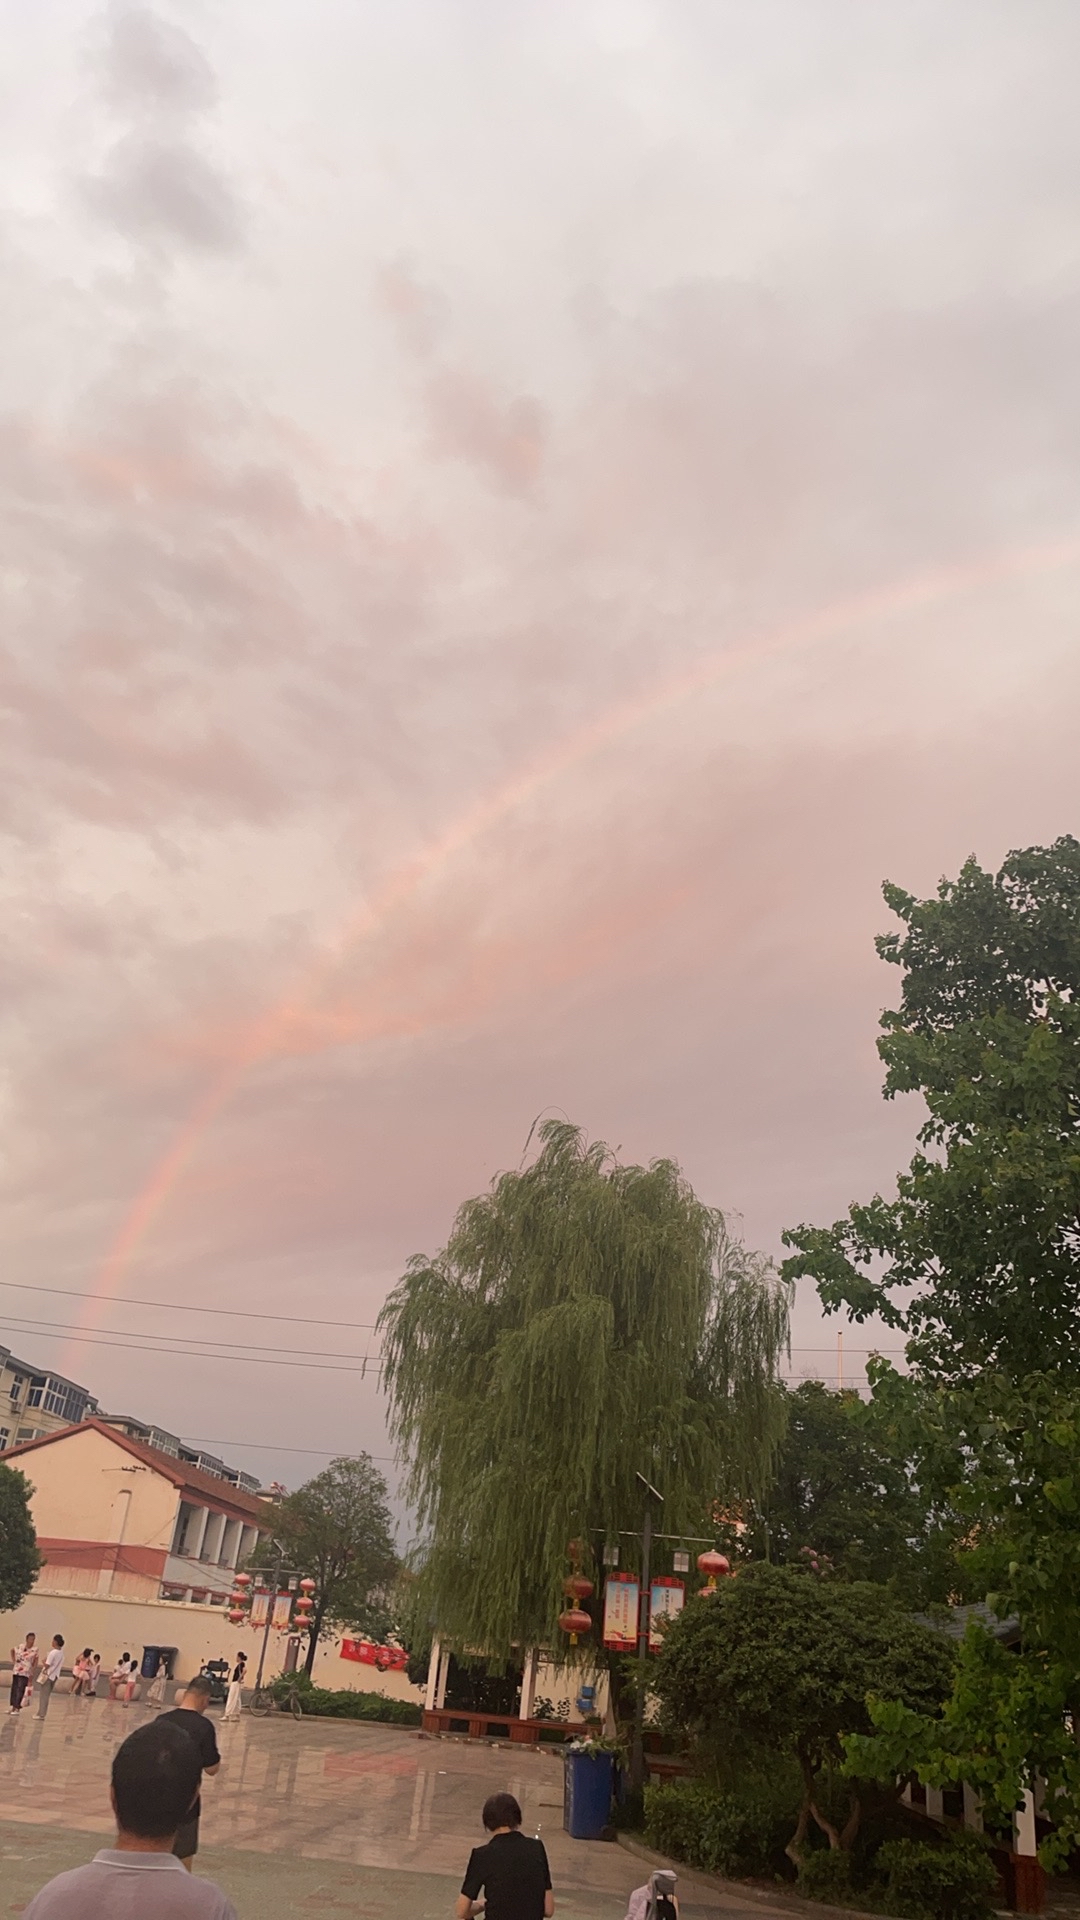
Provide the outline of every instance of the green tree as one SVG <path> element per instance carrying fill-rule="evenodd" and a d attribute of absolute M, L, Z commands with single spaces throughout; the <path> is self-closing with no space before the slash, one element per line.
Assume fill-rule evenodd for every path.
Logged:
<path fill-rule="evenodd" d="M 390 1596 L 400 1566 L 395 1549 L 385 1480 L 366 1453 L 355 1457 L 340 1457 L 282 1502 L 275 1518 L 275 1536 L 294 1565 L 317 1582 L 304 1669 L 310 1676 L 320 1635 L 327 1630 L 346 1628 L 379 1640 L 391 1624 Z"/>
<path fill-rule="evenodd" d="M 742 1764 L 759 1768 L 771 1757 L 796 1761 L 804 1787 L 798 1822 L 786 1851 L 798 1863 L 812 1818 L 835 1850 L 851 1848 L 863 1808 L 858 1782 L 853 1782 L 850 1811 L 842 1830 L 822 1810 L 822 1773 L 844 1762 L 844 1735 L 872 1731 L 865 1700 L 870 1692 L 886 1692 L 910 1709 L 928 1716 L 938 1709 L 950 1690 L 955 1650 L 943 1636 L 918 1623 L 885 1588 L 866 1582 L 847 1582 L 799 1570 L 755 1563 L 721 1585 L 716 1594 L 691 1601 L 666 1631 L 656 1668 L 655 1687 L 667 1719 L 690 1736 L 701 1760 L 719 1769 Z"/>
<path fill-rule="evenodd" d="M 829 1229 L 800 1228 L 788 1238 L 797 1251 L 784 1271 L 815 1276 L 824 1305 L 862 1319 L 875 1312 L 906 1333 L 910 1379 L 879 1363 L 872 1371 L 874 1414 L 919 1483 L 964 1519 L 964 1548 L 957 1565 L 958 1586 L 1020 1620 L 1021 1648 L 1007 1656 L 975 1625 L 964 1640 L 953 1694 L 941 1718 L 915 1712 L 878 1686 L 874 1732 L 851 1741 L 852 1766 L 916 1769 L 929 1785 L 966 1777 L 1004 1817 L 1039 1776 L 1047 1780 L 1058 1834 L 1050 1853 L 1080 1839 L 1080 1750 L 1066 1732 L 1066 1714 L 1080 1726 L 1080 1638 L 1075 1603 L 1080 1561 L 1080 1174 L 1080 842 L 1067 836 L 1052 846 L 1013 852 L 996 875 L 970 862 L 928 902 L 888 886 L 885 894 L 906 930 L 878 941 L 879 953 L 905 970 L 900 1007 L 882 1019 L 886 1096 L 918 1091 L 928 1110 L 917 1153 L 892 1202 L 877 1198 Z"/>
<path fill-rule="evenodd" d="M 7 1612 L 16 1608 L 31 1590 L 44 1561 L 36 1545 L 36 1534 L 29 1505 L 33 1489 L 21 1471 L 0 1463 L 0 1612 Z"/>
<path fill-rule="evenodd" d="M 937 1506 L 912 1471 L 910 1454 L 890 1443 L 893 1437 L 875 1405 L 866 1403 L 854 1390 L 832 1391 L 819 1381 L 805 1381 L 787 1394 L 787 1420 L 770 1484 L 746 1535 L 753 1554 L 783 1564 L 797 1563 L 811 1552 L 825 1556 L 835 1570 L 848 1578 L 886 1583 L 917 1606 L 945 1599 L 955 1583 L 954 1545 L 957 1521 L 945 1502 Z"/>
<path fill-rule="evenodd" d="M 394 1431 L 409 1464 L 408 1490 L 427 1536 L 416 1591 L 418 1610 L 454 1648 L 505 1659 L 515 1644 L 556 1644 L 568 1542 L 575 1536 L 591 1543 L 636 1523 L 642 1506 L 635 1473 L 645 1474 L 664 1496 L 664 1529 L 702 1532 L 702 1516 L 712 1505 L 761 1492 L 783 1420 L 776 1370 L 787 1339 L 788 1293 L 767 1262 L 730 1238 L 720 1212 L 701 1203 L 672 1161 L 626 1167 L 571 1125 L 551 1120 L 541 1130 L 541 1150 L 528 1168 L 498 1177 L 490 1193 L 462 1206 L 444 1252 L 412 1263 L 382 1312 L 384 1368 Z"/>
<path fill-rule="evenodd" d="M 857 1322 L 875 1314 L 908 1335 L 908 1361 L 925 1377 L 948 1385 L 988 1368 L 1017 1382 L 1038 1371 L 1080 1379 L 1080 841 L 1065 836 L 1051 847 L 1012 852 L 997 874 L 986 873 L 970 858 L 956 881 L 941 881 L 936 898 L 922 901 L 889 884 L 884 895 L 906 929 L 876 941 L 881 957 L 905 970 L 900 1008 L 883 1016 L 878 1049 L 886 1066 L 885 1095 L 919 1092 L 928 1110 L 917 1153 L 892 1202 L 877 1197 L 828 1229 L 803 1226 L 784 1237 L 798 1252 L 784 1264 L 788 1276 L 812 1275 L 827 1309 L 845 1308 Z"/>

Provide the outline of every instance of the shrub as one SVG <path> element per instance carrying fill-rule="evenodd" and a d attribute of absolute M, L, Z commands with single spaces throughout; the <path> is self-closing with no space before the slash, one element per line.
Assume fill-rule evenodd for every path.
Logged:
<path fill-rule="evenodd" d="M 852 1876 L 853 1862 L 850 1852 L 837 1849 L 825 1848 L 808 1852 L 800 1865 L 798 1875 L 798 1889 L 809 1897 L 820 1901 L 841 1903 L 851 1896 L 853 1889 Z"/>
<path fill-rule="evenodd" d="M 698 1780 L 683 1780 L 645 1788 L 645 1840 L 653 1848 L 692 1867 L 722 1874 L 752 1873 L 766 1868 L 790 1825 L 789 1808 L 778 1809 L 765 1790 L 755 1782 L 738 1790 L 719 1791 Z"/>
<path fill-rule="evenodd" d="M 421 1725 L 422 1715 L 420 1705 L 375 1693 L 327 1689 L 314 1686 L 305 1675 L 278 1676 L 270 1688 L 282 1704 L 293 1684 L 298 1688 L 304 1713 L 319 1717 L 335 1717 L 406 1726 Z"/>
<path fill-rule="evenodd" d="M 877 1852 L 875 1867 L 886 1876 L 885 1903 L 889 1912 L 916 1920 L 986 1920 L 992 1911 L 992 1898 L 998 1876 L 984 1844 L 976 1835 L 965 1835 L 941 1844 L 901 1839 L 887 1842 Z"/>

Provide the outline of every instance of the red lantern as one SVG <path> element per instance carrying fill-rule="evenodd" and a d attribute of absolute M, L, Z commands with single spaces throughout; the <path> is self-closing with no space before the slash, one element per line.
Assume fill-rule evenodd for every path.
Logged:
<path fill-rule="evenodd" d="M 571 1645 L 576 1645 L 579 1635 L 590 1630 L 592 1623 L 590 1616 L 582 1609 L 578 1607 L 567 1608 L 559 1617 L 558 1626 L 570 1636 Z"/>
<path fill-rule="evenodd" d="M 233 1607 L 229 1611 L 227 1616 L 230 1622 L 235 1625 L 241 1624 L 245 1618 L 243 1610 Z"/>
<path fill-rule="evenodd" d="M 302 1595 L 312 1595 L 316 1587 L 316 1582 L 311 1577 L 304 1577 L 299 1584 Z"/>
<path fill-rule="evenodd" d="M 578 1572 L 567 1578 L 564 1582 L 564 1593 L 570 1598 L 580 1603 L 588 1599 L 593 1594 L 593 1583 L 586 1577 Z"/>
<path fill-rule="evenodd" d="M 718 1578 L 729 1575 L 731 1570 L 729 1560 L 714 1549 L 709 1549 L 698 1556 L 697 1563 L 698 1570 L 707 1576 L 707 1585 L 700 1590 L 703 1595 L 716 1591 Z"/>
<path fill-rule="evenodd" d="M 234 1574 L 234 1585 L 238 1587 L 244 1588 L 251 1584 L 251 1580 L 252 1576 L 246 1572 L 238 1572 Z"/>

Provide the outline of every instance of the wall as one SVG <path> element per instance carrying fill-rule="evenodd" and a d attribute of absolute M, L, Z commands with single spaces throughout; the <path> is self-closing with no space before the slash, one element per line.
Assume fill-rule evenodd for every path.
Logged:
<path fill-rule="evenodd" d="M 240 1649 L 248 1653 L 248 1672 L 253 1681 L 258 1662 L 261 1632 L 229 1624 L 222 1608 L 186 1603 L 170 1603 L 45 1591 L 39 1587 L 17 1610 L 0 1617 L 0 1655 L 6 1660 L 11 1646 L 19 1643 L 27 1630 L 35 1630 L 40 1645 L 47 1647 L 56 1632 L 65 1636 L 65 1669 L 76 1653 L 88 1645 L 101 1655 L 103 1672 L 107 1673 L 124 1650 L 140 1656 L 145 1644 L 175 1646 L 181 1649 L 175 1672 L 183 1679 L 196 1673 L 207 1658 L 232 1660 Z M 314 1683 L 328 1688 L 373 1692 L 422 1704 L 423 1692 L 398 1673 L 379 1674 L 376 1669 L 341 1659 L 337 1637 L 320 1642 L 313 1674 Z M 280 1670 L 284 1647 L 283 1637 L 271 1631 L 267 1649 L 267 1673 L 271 1678 Z"/>
<path fill-rule="evenodd" d="M 45 1446 L 12 1462 L 35 1488 L 30 1502 L 35 1528 L 48 1554 L 47 1542 L 117 1542 L 123 1534 L 122 1560 L 163 1559 L 171 1544 L 178 1499 L 177 1488 L 91 1427 L 73 1432 L 53 1446 Z M 98 1586 L 97 1572 L 88 1568 L 83 1591 L 92 1591 Z M 161 1569 L 154 1577 L 148 1564 L 143 1571 L 155 1592 Z M 119 1570 L 114 1582 L 120 1586 Z"/>

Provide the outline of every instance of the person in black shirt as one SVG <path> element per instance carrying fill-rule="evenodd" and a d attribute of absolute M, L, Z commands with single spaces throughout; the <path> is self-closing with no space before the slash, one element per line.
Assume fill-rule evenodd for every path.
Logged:
<path fill-rule="evenodd" d="M 186 1732 L 195 1746 L 201 1764 L 200 1781 L 203 1773 L 213 1775 L 219 1771 L 220 1759 L 214 1729 L 206 1714 L 211 1692 L 211 1682 L 207 1676 L 199 1674 L 189 1683 L 176 1708 L 160 1716 L 159 1721 L 175 1723 Z M 190 1872 L 193 1858 L 197 1851 L 201 1798 L 196 1797 L 187 1819 L 177 1834 L 172 1851 Z"/>
<path fill-rule="evenodd" d="M 456 1908 L 457 1920 L 471 1920 L 478 1911 L 478 1897 L 483 1890 L 487 1920 L 549 1920 L 554 1913 L 554 1897 L 546 1852 L 541 1842 L 521 1834 L 522 1811 L 514 1795 L 499 1792 L 486 1800 L 482 1814 L 484 1827 L 492 1836 L 485 1846 L 473 1849 Z"/>

